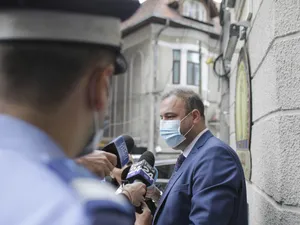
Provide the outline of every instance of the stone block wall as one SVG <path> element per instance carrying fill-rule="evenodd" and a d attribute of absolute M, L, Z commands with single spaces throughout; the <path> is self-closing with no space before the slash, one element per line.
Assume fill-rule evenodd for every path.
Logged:
<path fill-rule="evenodd" d="M 249 217 L 251 225 L 300 225 L 300 0 L 245 0 L 244 8 L 247 4 L 247 10 L 242 9 L 242 16 L 238 20 L 244 20 L 249 12 L 253 13 L 248 39 L 248 47 L 251 70 L 252 94 L 252 107 L 253 119 L 251 148 L 252 158 L 252 177 L 248 184 Z M 235 87 L 237 60 L 237 54 L 234 55 L 231 66 L 232 70 L 230 78 L 230 143 L 235 149 L 235 120 L 234 116 L 235 104 Z"/>

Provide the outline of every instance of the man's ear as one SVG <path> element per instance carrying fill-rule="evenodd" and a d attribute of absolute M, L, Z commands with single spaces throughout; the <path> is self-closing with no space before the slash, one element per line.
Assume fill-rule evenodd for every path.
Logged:
<path fill-rule="evenodd" d="M 200 122 L 202 117 L 200 112 L 198 111 L 200 110 L 195 110 L 192 112 L 193 118 L 193 122 L 195 123 L 199 123 Z"/>
<path fill-rule="evenodd" d="M 91 77 L 89 87 L 89 94 L 90 104 L 91 106 L 95 111 L 99 111 L 105 109 L 108 100 L 110 83 L 110 78 L 113 74 L 114 72 L 114 68 L 113 64 L 108 66 L 104 68 L 106 69 L 96 69 L 95 71 Z"/>

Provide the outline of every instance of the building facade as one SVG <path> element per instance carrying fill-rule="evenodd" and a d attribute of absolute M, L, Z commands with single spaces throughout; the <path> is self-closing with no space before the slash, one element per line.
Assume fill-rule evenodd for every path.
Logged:
<path fill-rule="evenodd" d="M 300 0 L 223 0 L 221 12 L 221 23 L 223 27 L 222 40 L 223 53 L 229 52 L 228 43 L 234 43 L 234 35 L 230 37 L 230 24 L 244 24 L 240 29 L 246 28 L 242 40 L 238 40 L 236 48 L 230 47 L 235 51 L 229 64 L 230 72 L 227 79 L 222 79 L 222 103 L 221 115 L 229 111 L 230 132 L 224 130 L 222 135 L 227 136 L 233 149 L 240 149 L 245 153 L 242 159 L 247 171 L 247 181 L 250 225 L 296 225 L 300 224 L 300 107 L 300 69 L 299 65 L 300 49 Z M 240 138 L 243 130 L 251 132 L 245 134 L 245 145 L 241 146 Z M 247 60 L 242 60 L 242 53 Z"/>
<path fill-rule="evenodd" d="M 220 98 L 219 79 L 213 75 L 212 64 L 206 63 L 211 58 L 215 58 L 219 50 L 219 42 L 220 27 L 215 25 L 214 19 L 218 14 L 215 5 L 211 6 L 204 1 L 188 1 L 146 0 L 136 14 L 123 24 L 124 54 L 129 64 L 129 69 L 125 76 L 114 77 L 113 93 L 110 112 L 110 126 L 105 135 L 113 137 L 126 133 L 134 137 L 136 144 L 154 152 L 170 152 L 164 141 L 159 138 L 159 108 L 160 98 L 163 93 L 174 87 L 188 87 L 201 94 L 206 106 L 207 122 L 209 127 L 215 134 L 219 136 L 219 108 Z"/>

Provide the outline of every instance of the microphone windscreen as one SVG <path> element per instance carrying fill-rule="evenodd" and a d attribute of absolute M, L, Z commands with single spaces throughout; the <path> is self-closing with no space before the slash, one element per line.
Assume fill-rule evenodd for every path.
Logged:
<path fill-rule="evenodd" d="M 152 168 L 153 166 L 154 168 L 155 158 L 152 152 L 148 151 L 145 151 L 141 156 L 138 161 L 138 162 L 142 162 L 140 161 L 144 160 L 150 164 Z"/>
<path fill-rule="evenodd" d="M 122 135 L 122 137 L 123 137 L 127 147 L 129 155 L 131 153 L 135 145 L 135 143 L 132 137 L 128 135 Z"/>
<path fill-rule="evenodd" d="M 117 157 L 117 163 L 116 167 L 118 168 L 122 168 L 123 167 L 128 163 L 129 159 L 127 145 L 123 137 L 124 136 L 119 136 L 111 141 L 108 145 L 105 146 L 102 150 L 116 155 Z"/>

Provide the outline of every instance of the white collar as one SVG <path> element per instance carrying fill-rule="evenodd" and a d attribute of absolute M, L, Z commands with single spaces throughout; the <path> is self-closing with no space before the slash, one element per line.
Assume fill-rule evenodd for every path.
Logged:
<path fill-rule="evenodd" d="M 193 148 L 199 138 L 207 131 L 208 131 L 208 128 L 205 129 L 197 135 L 191 143 L 184 149 L 183 154 L 186 158 L 187 157 Z"/>

